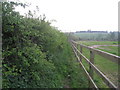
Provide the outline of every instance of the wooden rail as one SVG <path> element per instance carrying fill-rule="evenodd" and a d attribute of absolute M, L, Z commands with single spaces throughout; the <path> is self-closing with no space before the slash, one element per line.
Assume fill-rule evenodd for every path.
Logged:
<path fill-rule="evenodd" d="M 120 57 L 106 52 L 96 49 L 94 49 L 90 47 L 80 44 L 79 44 L 82 48 L 86 48 L 90 50 L 90 51 L 94 51 L 93 52 L 102 56 L 108 59 L 109 60 L 111 60 L 113 62 L 119 63 L 118 62 L 120 59 Z M 73 41 L 72 40 L 73 43 L 78 44 L 77 42 Z"/>
<path fill-rule="evenodd" d="M 93 87 L 98 90 L 98 88 L 93 80 L 89 74 L 80 60 L 80 59 L 76 52 L 74 48 L 73 49 L 73 50 L 77 58 L 77 59 L 82 67 L 86 74 L 86 75 L 90 81 Z"/>
<path fill-rule="evenodd" d="M 97 54 L 98 54 L 112 61 L 113 62 L 117 63 L 120 59 L 120 57 L 112 54 L 110 54 L 106 52 L 104 52 L 100 50 L 94 49 L 84 45 L 79 44 L 74 41 L 72 41 L 72 47 L 75 54 L 77 58 L 77 59 L 80 63 L 80 64 L 85 72 L 86 72 L 86 74 L 89 80 L 89 87 L 91 88 L 95 87 L 94 88 L 98 89 L 96 84 L 94 83 L 93 78 L 93 71 L 95 71 L 102 79 L 109 88 L 117 89 L 117 86 L 112 83 L 98 68 L 94 65 L 94 55 Z M 82 53 L 82 48 L 86 48 L 90 50 L 90 60 L 85 57 Z M 89 65 L 89 70 L 90 68 L 89 72 L 89 74 L 82 63 L 82 58 L 84 58 Z M 80 52 L 77 48 L 77 46 L 80 46 Z"/>

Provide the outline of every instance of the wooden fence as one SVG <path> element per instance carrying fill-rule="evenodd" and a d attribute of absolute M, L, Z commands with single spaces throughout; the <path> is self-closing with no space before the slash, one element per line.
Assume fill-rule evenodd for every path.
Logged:
<path fill-rule="evenodd" d="M 113 62 L 118 64 L 118 62 L 120 59 L 120 57 L 106 52 L 96 49 L 91 48 L 87 46 L 76 43 L 78 42 L 72 41 L 71 40 L 72 47 L 76 57 L 82 67 L 86 74 L 88 78 L 89 82 L 89 88 L 93 88 L 98 90 L 98 88 L 93 79 L 93 71 L 97 72 L 95 73 L 97 74 L 101 77 L 99 78 L 103 78 L 102 79 L 108 87 L 114 89 L 118 89 L 119 90 L 119 85 L 118 83 L 118 87 L 111 82 L 98 68 L 94 65 L 94 56 L 95 54 L 99 54 L 99 55 L 108 59 Z M 82 52 L 82 48 L 86 48 L 89 49 L 90 53 L 90 60 L 83 55 Z M 82 63 L 82 58 L 84 58 L 89 65 L 89 72 L 87 72 L 87 71 Z M 80 46 L 80 52 L 77 47 Z"/>

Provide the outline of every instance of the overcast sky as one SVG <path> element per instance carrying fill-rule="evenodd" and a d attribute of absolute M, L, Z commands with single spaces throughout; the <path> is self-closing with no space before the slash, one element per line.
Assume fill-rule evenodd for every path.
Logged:
<path fill-rule="evenodd" d="M 48 20 L 50 20 L 54 19 L 58 22 L 53 22 L 52 25 L 56 27 L 62 31 L 65 32 L 84 31 L 85 29 L 85 31 L 89 29 L 89 30 L 98 31 L 117 31 L 118 29 L 118 1 L 120 1 L 120 0 L 19 0 L 21 1 L 31 3 L 31 6 L 28 8 L 26 9 L 35 10 L 36 6 L 38 6 L 40 11 L 39 11 L 41 15 L 44 14 L 45 14 Z M 26 10 L 22 10 L 21 8 L 16 9 L 18 10 L 22 13 L 27 12 Z"/>

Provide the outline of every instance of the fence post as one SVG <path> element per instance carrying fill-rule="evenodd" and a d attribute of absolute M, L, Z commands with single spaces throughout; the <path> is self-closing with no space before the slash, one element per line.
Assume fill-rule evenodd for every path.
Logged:
<path fill-rule="evenodd" d="M 90 50 L 90 61 L 93 65 L 94 63 L 94 52 Z M 92 79 L 93 79 L 93 75 L 94 73 L 92 68 L 90 64 L 89 65 L 89 73 Z M 90 81 L 89 82 L 89 88 L 92 88 L 92 85 Z"/>
<path fill-rule="evenodd" d="M 80 44 L 80 51 L 82 54 L 82 46 Z M 80 54 L 80 60 L 82 63 L 82 56 Z"/>
<path fill-rule="evenodd" d="M 77 43 L 75 43 L 76 50 L 75 50 L 78 55 L 77 48 Z"/>
<path fill-rule="evenodd" d="M 79 44 L 77 42 L 77 46 L 76 46 L 79 51 Z M 78 50 L 77 52 L 78 56 L 79 56 Z"/>

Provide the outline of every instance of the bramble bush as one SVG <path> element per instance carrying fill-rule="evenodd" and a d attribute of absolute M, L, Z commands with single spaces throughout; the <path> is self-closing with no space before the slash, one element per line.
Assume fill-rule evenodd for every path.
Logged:
<path fill-rule="evenodd" d="M 3 67 L 2 71 L 3 77 L 3 88 L 63 88 L 65 84 L 65 80 L 68 80 L 68 84 L 72 87 L 81 87 L 85 86 L 86 88 L 86 81 L 81 78 L 80 77 L 82 71 L 77 70 L 79 67 L 74 60 L 75 59 L 70 45 L 68 41 L 67 40 L 67 36 L 63 33 L 57 30 L 57 29 L 50 25 L 50 22 L 46 21 L 45 16 L 41 19 L 38 17 L 39 18 L 34 18 L 30 11 L 27 16 L 22 16 L 17 12 L 15 11 L 15 7 L 19 5 L 20 5 L 25 8 L 26 6 L 25 4 L 10 2 L 6 2 L 2 3 L 2 12 L 3 10 L 2 17 L 3 21 L 2 26 L 2 31 L 3 37 L 2 35 L 3 43 L 2 55 L 3 57 L 2 65 Z M 67 78 L 69 74 L 70 78 Z"/>

